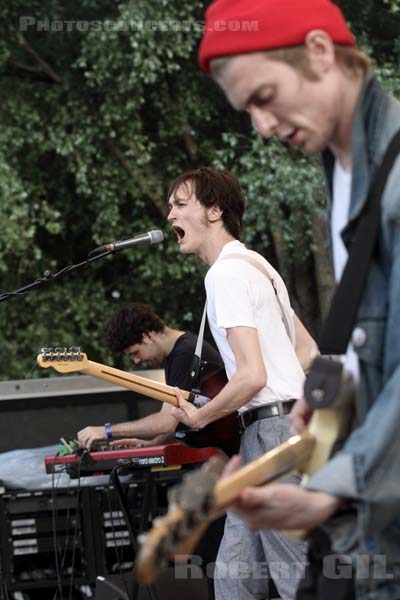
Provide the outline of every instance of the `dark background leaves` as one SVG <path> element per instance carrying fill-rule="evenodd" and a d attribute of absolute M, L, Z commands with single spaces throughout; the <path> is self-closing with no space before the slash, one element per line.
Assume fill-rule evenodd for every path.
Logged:
<path fill-rule="evenodd" d="M 323 213 L 325 193 L 319 162 L 272 142 L 266 145 L 253 132 L 246 116 L 233 112 L 216 86 L 198 70 L 196 54 L 206 2 L 183 3 L 178 0 L 137 0 L 133 1 L 87 0 L 78 4 L 51 0 L 27 2 L 7 0 L 0 9 L 1 34 L 0 39 L 0 217 L 2 225 L 0 244 L 0 291 L 12 290 L 28 283 L 47 270 L 55 272 L 69 264 L 81 262 L 92 248 L 105 242 L 159 228 L 166 232 L 163 245 L 128 250 L 64 277 L 29 294 L 0 304 L 0 379 L 12 379 L 47 375 L 34 367 L 36 354 L 41 346 L 80 345 L 94 361 L 112 362 L 102 343 L 102 325 L 121 301 L 143 301 L 152 304 L 171 325 L 197 330 L 204 299 L 203 282 L 204 268 L 192 257 L 182 257 L 166 222 L 166 194 L 172 179 L 185 169 L 208 164 L 233 170 L 240 179 L 247 197 L 245 242 L 265 255 L 283 274 L 292 296 L 294 307 L 315 334 L 332 291 L 330 265 L 326 250 Z M 352 0 L 339 2 L 365 50 L 375 58 L 378 75 L 393 93 L 400 94 L 400 18 L 399 3 L 393 0 L 377 2 Z M 189 24 L 180 31 L 140 30 L 79 30 L 76 21 L 173 21 Z M 37 20 L 21 32 L 21 16 Z"/>

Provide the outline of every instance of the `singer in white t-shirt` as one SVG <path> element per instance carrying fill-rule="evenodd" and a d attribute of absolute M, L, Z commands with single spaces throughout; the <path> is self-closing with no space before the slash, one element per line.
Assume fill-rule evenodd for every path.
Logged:
<path fill-rule="evenodd" d="M 287 290 L 281 277 L 262 256 L 249 250 L 241 243 L 244 203 L 241 188 L 233 174 L 208 168 L 200 168 L 183 174 L 174 181 L 169 194 L 169 220 L 177 237 L 181 252 L 195 254 L 210 267 L 205 279 L 208 319 L 211 331 L 224 363 L 229 382 L 212 401 L 199 409 L 184 400 L 182 393 L 176 389 L 180 407 L 173 410 L 174 416 L 190 427 L 199 428 L 234 411 L 238 412 L 242 432 L 240 454 L 243 463 L 254 460 L 287 439 L 289 431 L 287 416 L 295 400 L 301 396 L 305 369 L 309 365 L 314 342 L 291 308 Z M 218 555 L 215 576 L 216 600 L 226 600 L 237 597 L 256 598 L 266 595 L 272 578 L 281 598 L 289 600 L 294 597 L 298 581 L 302 575 L 305 558 L 305 545 L 273 531 L 251 532 L 237 515 L 228 513 L 224 535 Z M 232 567 L 245 561 L 249 576 L 236 578 L 232 574 Z M 261 563 L 263 568 L 254 571 Z"/>

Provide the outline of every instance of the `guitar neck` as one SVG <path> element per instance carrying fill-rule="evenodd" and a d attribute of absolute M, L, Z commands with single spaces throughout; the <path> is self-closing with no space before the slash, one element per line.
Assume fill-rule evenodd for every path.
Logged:
<path fill-rule="evenodd" d="M 177 496 L 171 495 L 168 513 L 146 534 L 136 561 L 136 573 L 139 581 L 146 583 L 153 583 L 164 560 L 171 560 L 177 555 L 192 555 L 200 536 L 204 531 L 208 523 L 224 513 L 225 509 L 237 499 L 245 487 L 267 484 L 296 470 L 308 476 L 314 473 L 328 460 L 338 436 L 342 431 L 341 417 L 343 412 L 342 407 L 340 411 L 333 409 L 321 409 L 314 411 L 308 429 L 300 435 L 296 435 L 266 454 L 242 467 L 233 473 L 214 482 L 221 470 L 219 464 L 209 464 L 208 469 L 195 473 L 181 484 Z M 298 531 L 291 535 L 297 539 L 304 539 L 306 532 Z M 211 506 L 210 511 L 204 511 L 204 506 Z M 213 492 L 209 492 L 210 486 L 213 486 Z"/>
<path fill-rule="evenodd" d="M 315 443 L 315 437 L 307 431 L 302 434 L 294 436 L 286 442 L 278 447 L 268 452 L 260 458 L 241 468 L 231 475 L 217 481 L 214 490 L 214 504 L 215 512 L 219 513 L 236 499 L 244 488 L 248 486 L 257 486 L 274 480 L 294 470 L 298 470 L 303 471 L 308 463 L 312 454 Z"/>
<path fill-rule="evenodd" d="M 89 360 L 87 366 L 81 370 L 81 372 L 126 388 L 150 398 L 168 403 L 174 406 L 178 406 L 178 401 L 175 394 L 174 389 L 170 386 L 127 372 L 95 362 Z M 186 400 L 189 398 L 191 392 L 183 391 Z"/>
<path fill-rule="evenodd" d="M 283 444 L 241 468 L 233 474 L 217 480 L 212 495 L 212 507 L 210 512 L 201 519 L 194 526 L 188 525 L 191 521 L 187 517 L 194 511 L 198 510 L 199 501 L 198 497 L 202 489 L 201 478 L 197 478 L 192 489 L 190 478 L 188 477 L 180 494 L 184 504 L 170 502 L 169 511 L 145 536 L 136 563 L 136 573 L 139 581 L 146 583 L 153 583 L 159 571 L 159 566 L 162 562 L 162 558 L 172 559 L 176 555 L 190 555 L 210 522 L 225 512 L 226 508 L 235 501 L 245 487 L 266 484 L 296 469 L 304 470 L 310 461 L 315 443 L 315 437 L 307 431 L 303 434 L 294 436 Z M 196 523 L 196 519 L 191 520 Z"/>

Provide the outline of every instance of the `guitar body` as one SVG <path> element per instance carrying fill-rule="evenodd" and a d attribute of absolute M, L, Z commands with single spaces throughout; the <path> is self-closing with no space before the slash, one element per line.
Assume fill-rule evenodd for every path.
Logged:
<path fill-rule="evenodd" d="M 239 423 L 236 411 L 235 412 L 209 424 L 201 430 L 193 430 L 181 423 L 178 426 L 175 435 L 177 439 L 192 447 L 198 448 L 212 446 L 219 448 L 229 456 L 239 453 L 240 439 Z M 211 399 L 218 394 L 221 389 L 226 385 L 227 381 L 226 375 L 223 369 L 205 372 L 204 380 L 200 387 L 201 394 Z"/>

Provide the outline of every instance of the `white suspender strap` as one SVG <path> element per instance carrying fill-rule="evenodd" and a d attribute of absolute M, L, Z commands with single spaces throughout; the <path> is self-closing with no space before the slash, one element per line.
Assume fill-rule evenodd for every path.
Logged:
<path fill-rule="evenodd" d="M 239 253 L 233 253 L 225 255 L 219 260 L 232 259 L 237 259 L 245 261 L 255 268 L 265 276 L 272 286 L 274 290 L 276 299 L 279 307 L 283 323 L 285 327 L 288 336 L 293 346 L 294 345 L 295 339 L 294 329 L 294 325 L 290 323 L 282 302 L 279 296 L 278 290 L 275 282 L 273 278 L 267 270 L 259 261 L 255 259 L 251 256 Z"/>

